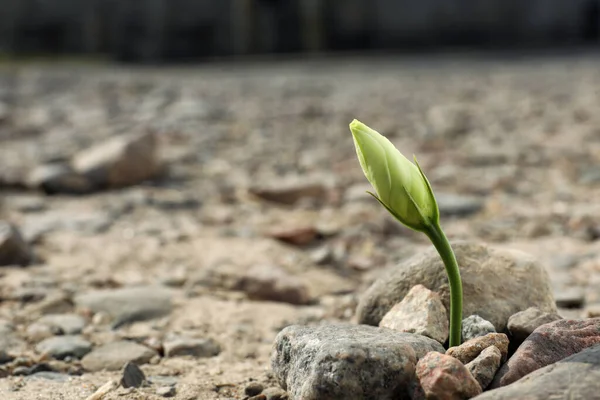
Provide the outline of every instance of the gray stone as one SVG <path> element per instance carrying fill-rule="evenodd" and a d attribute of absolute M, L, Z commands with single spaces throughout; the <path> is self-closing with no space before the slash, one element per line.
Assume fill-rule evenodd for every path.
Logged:
<path fill-rule="evenodd" d="M 288 326 L 277 335 L 271 359 L 271 364 L 275 375 L 281 387 L 288 391 L 292 399 L 314 400 L 319 399 L 395 399 L 407 394 L 408 388 L 414 375 L 417 360 L 430 351 L 443 351 L 443 347 L 436 341 L 423 336 L 363 325 L 339 324 L 328 324 L 317 326 Z"/>
<path fill-rule="evenodd" d="M 157 355 L 157 351 L 131 341 L 119 341 L 106 344 L 95 349 L 82 359 L 82 366 L 88 371 L 98 371 L 102 370 L 115 371 L 120 370 L 126 363 L 131 362 L 140 365 L 149 362 L 153 357 Z"/>
<path fill-rule="evenodd" d="M 66 374 L 58 372 L 50 371 L 41 371 L 27 376 L 26 380 L 32 380 L 41 379 L 54 381 L 59 382 L 69 382 L 70 376 Z"/>
<path fill-rule="evenodd" d="M 133 387 L 137 388 L 141 387 L 146 380 L 146 378 L 143 372 L 136 363 L 129 362 L 125 364 L 123 370 L 123 374 L 120 382 L 122 387 L 127 388 Z"/>
<path fill-rule="evenodd" d="M 596 345 L 537 370 L 509 385 L 485 393 L 477 397 L 477 400 L 508 400 L 519 399 L 536 400 L 559 399 L 596 399 L 600 390 L 600 345 Z"/>
<path fill-rule="evenodd" d="M 414 333 L 429 337 L 443 344 L 447 340 L 449 333 L 449 325 L 447 313 L 437 293 L 433 292 L 421 285 L 415 285 L 408 293 L 401 302 L 395 305 L 382 319 L 379 326 L 403 332 Z"/>
<path fill-rule="evenodd" d="M 59 328 L 62 333 L 68 335 L 73 335 L 81 333 L 81 332 L 86 325 L 86 320 L 82 316 L 75 314 L 49 314 L 45 315 L 38 319 L 37 323 L 50 326 Z"/>
<path fill-rule="evenodd" d="M 503 331 L 510 316 L 529 307 L 536 306 L 546 312 L 556 312 L 548 275 L 544 267 L 524 252 L 496 249 L 483 244 L 464 241 L 457 241 L 452 243 L 461 271 L 464 298 L 463 309 L 464 316 L 476 314 L 491 322 L 498 332 Z M 411 258 L 399 265 L 388 269 L 361 297 L 357 310 L 358 323 L 378 325 L 382 318 L 396 303 L 400 302 L 413 285 L 421 284 L 439 294 L 445 307 L 449 309 L 450 296 L 447 277 L 443 263 L 434 247 Z"/>
<path fill-rule="evenodd" d="M 573 287 L 570 288 L 559 290 L 555 293 L 555 301 L 558 308 L 583 308 L 585 301 L 585 291 L 581 288 Z"/>
<path fill-rule="evenodd" d="M 495 388 L 508 385 L 536 370 L 557 362 L 581 351 L 586 348 L 600 344 L 600 318 L 594 318 L 583 320 L 558 320 L 538 327 L 522 344 L 508 361 L 500 369 L 496 375 L 490 387 Z"/>
<path fill-rule="evenodd" d="M 436 352 L 430 352 L 418 361 L 416 368 L 416 375 L 420 386 L 415 393 L 423 393 L 426 399 L 452 400 L 455 399 L 468 399 L 480 394 L 482 390 L 479 384 L 464 365 L 455 358 Z M 412 398 L 419 397 L 413 394 Z"/>
<path fill-rule="evenodd" d="M 122 187 L 136 184 L 154 177 L 160 172 L 160 162 L 158 156 L 158 142 L 156 137 L 153 133 L 149 133 L 126 135 L 112 138 L 96 145 L 77 154 L 72 161 L 72 165 L 75 172 L 83 176 L 97 188 L 114 187 Z"/>
<path fill-rule="evenodd" d="M 11 322 L 4 320 L 0 320 L 0 351 L 3 351 L 9 355 L 14 355 L 20 353 L 26 347 L 26 343 L 21 339 L 17 335 L 15 331 L 14 327 Z"/>
<path fill-rule="evenodd" d="M 446 193 L 436 193 L 436 197 L 441 217 L 465 217 L 478 212 L 483 208 L 484 203 L 482 199 L 477 197 Z"/>
<path fill-rule="evenodd" d="M 80 336 L 72 335 L 68 335 L 64 336 L 58 336 L 45 339 L 36 346 L 36 351 L 43 354 L 47 354 L 57 359 L 62 359 L 69 357 L 81 358 L 90 352 L 92 348 L 92 344 Z"/>
<path fill-rule="evenodd" d="M 486 334 L 490 333 L 495 333 L 496 331 L 492 323 L 484 319 L 477 315 L 472 315 L 462 320 L 462 340 L 467 341 L 476 337 L 488 335 Z"/>
<path fill-rule="evenodd" d="M 24 240 L 19 230 L 13 225 L 5 221 L 0 220 L 0 266 L 15 265 L 26 266 L 33 260 L 33 256 L 30 247 Z"/>
<path fill-rule="evenodd" d="M 492 381 L 501 364 L 502 355 L 499 349 L 495 346 L 490 346 L 485 349 L 472 361 L 466 364 L 467 368 L 478 382 L 484 391 Z"/>
<path fill-rule="evenodd" d="M 516 344 L 519 345 L 537 328 L 542 325 L 562 319 L 562 317 L 555 313 L 549 313 L 543 312 L 536 307 L 530 307 L 528 309 L 515 314 L 510 317 L 507 324 L 508 330 Z"/>
<path fill-rule="evenodd" d="M 176 388 L 173 386 L 163 386 L 156 389 L 156 394 L 159 396 L 167 398 L 176 396 Z"/>
<path fill-rule="evenodd" d="M 190 356 L 198 358 L 211 357 L 218 355 L 221 351 L 221 346 L 214 340 L 209 338 L 207 339 L 200 339 L 181 337 L 167 340 L 163 343 L 165 355 L 167 357 L 186 356 Z"/>
<path fill-rule="evenodd" d="M 70 194 L 81 194 L 91 192 L 92 186 L 85 177 L 78 174 L 67 164 L 56 163 L 54 164 L 46 164 L 35 167 L 29 174 L 27 178 L 27 185 L 32 188 L 42 190 L 46 193 L 51 194 L 57 194 L 61 193 Z"/>
<path fill-rule="evenodd" d="M 94 312 L 103 312 L 109 315 L 114 319 L 113 323 L 113 327 L 118 327 L 122 325 L 137 321 L 141 321 L 161 317 L 169 314 L 172 308 L 171 299 L 171 291 L 161 287 L 146 286 L 140 287 L 123 288 L 112 290 L 103 290 L 95 291 L 78 295 L 74 299 L 76 306 L 89 309 Z"/>
<path fill-rule="evenodd" d="M 323 183 L 312 178 L 308 177 L 294 176 L 284 178 L 266 183 L 260 182 L 249 188 L 250 193 L 264 200 L 277 203 L 292 205 L 304 198 L 309 198 L 317 200 L 323 200 L 327 193 L 326 188 Z"/>

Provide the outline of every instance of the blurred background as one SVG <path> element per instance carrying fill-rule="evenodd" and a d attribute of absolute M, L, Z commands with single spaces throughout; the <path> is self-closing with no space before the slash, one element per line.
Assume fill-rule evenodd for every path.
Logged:
<path fill-rule="evenodd" d="M 102 54 L 121 61 L 146 62 L 194 60 L 205 57 L 279 53 L 302 53 L 376 49 L 419 49 L 449 46 L 544 46 L 597 44 L 600 36 L 600 8 L 598 0 L 534 0 L 525 2 L 517 0 L 455 0 L 451 1 L 415 0 L 202 0 L 3 0 L 0 12 L 0 52 L 8 54 Z"/>

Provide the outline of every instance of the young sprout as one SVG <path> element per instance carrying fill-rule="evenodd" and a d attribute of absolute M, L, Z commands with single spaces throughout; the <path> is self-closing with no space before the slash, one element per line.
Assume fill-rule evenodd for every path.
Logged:
<path fill-rule="evenodd" d="M 449 344 L 451 348 L 460 345 L 461 339 L 462 304 L 462 285 L 459 268 L 453 251 L 448 240 L 440 226 L 439 217 L 439 209 L 431 185 L 416 160 L 414 164 L 401 154 L 387 138 L 355 119 L 350 125 L 358 158 L 364 174 L 375 190 L 376 194 L 368 192 L 400 222 L 411 229 L 421 232 L 428 236 L 442 258 L 447 272 L 450 290 L 450 331 Z"/>

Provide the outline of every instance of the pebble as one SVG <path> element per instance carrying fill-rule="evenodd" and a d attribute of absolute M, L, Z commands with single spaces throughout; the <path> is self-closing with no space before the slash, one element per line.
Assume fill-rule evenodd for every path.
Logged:
<path fill-rule="evenodd" d="M 476 400 L 506 400 L 521 399 L 536 400 L 559 399 L 597 399 L 600 391 L 600 344 L 595 346 L 585 349 L 558 362 L 548 365 L 525 376 L 512 384 L 489 391 L 479 396 Z"/>
<path fill-rule="evenodd" d="M 14 265 L 25 266 L 33 261 L 33 255 L 29 246 L 25 241 L 16 226 L 6 221 L 0 220 L 0 266 L 5 266 Z"/>
<path fill-rule="evenodd" d="M 502 359 L 502 355 L 499 349 L 495 346 L 490 346 L 485 349 L 472 361 L 466 364 L 467 368 L 478 382 L 481 387 L 484 391 L 492 381 L 501 364 Z"/>
<path fill-rule="evenodd" d="M 173 386 L 161 386 L 156 389 L 156 394 L 163 397 L 167 398 L 174 397 L 176 394 L 176 388 Z"/>
<path fill-rule="evenodd" d="M 249 192 L 253 195 L 267 201 L 289 205 L 293 205 L 303 199 L 308 198 L 318 200 L 325 200 L 327 194 L 327 190 L 323 183 L 316 181 L 312 178 L 301 176 L 292 176 L 284 178 L 270 181 L 266 183 L 255 184 L 249 188 Z"/>
<path fill-rule="evenodd" d="M 249 382 L 251 383 L 247 384 L 244 390 L 245 395 L 250 396 L 255 396 L 263 392 L 264 388 L 264 387 L 261 383 L 257 382 Z"/>
<path fill-rule="evenodd" d="M 198 358 L 212 357 L 218 355 L 221 351 L 221 346 L 214 340 L 210 338 L 206 339 L 200 339 L 181 337 L 166 340 L 163 344 L 166 357 L 187 356 Z"/>
<path fill-rule="evenodd" d="M 518 346 L 519 345 L 540 326 L 554 321 L 562 319 L 562 317 L 555 313 L 546 313 L 535 307 L 530 307 L 528 309 L 515 314 L 509 318 L 508 325 L 507 324 L 508 330 L 512 337 L 511 346 L 515 340 Z"/>
<path fill-rule="evenodd" d="M 555 299 L 557 307 L 562 308 L 567 308 L 569 309 L 576 308 L 578 309 L 583 307 L 585 302 L 585 291 L 581 288 L 577 288 L 573 287 L 558 291 L 555 295 Z"/>
<path fill-rule="evenodd" d="M 128 134 L 111 138 L 80 152 L 73 157 L 72 164 L 74 171 L 88 180 L 95 188 L 101 189 L 108 187 L 121 187 L 133 185 L 155 177 L 160 172 L 161 168 L 158 152 L 158 139 L 152 132 L 145 132 L 141 134 Z"/>
<path fill-rule="evenodd" d="M 480 211 L 483 207 L 484 203 L 482 199 L 477 197 L 456 194 L 444 193 L 442 192 L 438 193 L 436 191 L 436 197 L 441 217 L 467 217 Z"/>
<path fill-rule="evenodd" d="M 523 343 L 509 360 L 500 369 L 496 375 L 490 387 L 495 388 L 508 385 L 536 370 L 555 363 L 584 349 L 600 343 L 600 318 L 593 318 L 584 320 L 558 320 L 538 327 Z"/>
<path fill-rule="evenodd" d="M 131 362 L 139 365 L 147 363 L 157 355 L 156 351 L 144 346 L 131 341 L 117 341 L 100 346 L 96 348 L 82 359 L 82 366 L 88 371 L 98 371 L 103 370 L 116 371 L 121 369 L 126 363 Z"/>
<path fill-rule="evenodd" d="M 39 319 L 38 319 L 37 323 L 46 325 L 58 328 L 63 334 L 70 335 L 75 335 L 81 333 L 83 329 L 86 325 L 86 320 L 82 316 L 75 314 L 49 314 L 43 316 Z"/>
<path fill-rule="evenodd" d="M 532 306 L 536 306 L 546 312 L 557 312 L 547 271 L 532 256 L 519 251 L 499 249 L 475 242 L 463 241 L 454 241 L 452 245 L 461 269 L 461 275 L 463 283 L 463 315 L 478 315 L 492 323 L 498 332 L 503 331 L 510 316 Z M 362 295 L 356 312 L 359 324 L 378 325 L 382 318 L 396 303 L 400 302 L 413 286 L 420 284 L 439 294 L 445 307 L 449 309 L 450 300 L 447 277 L 443 263 L 435 249 L 431 247 L 425 251 L 407 260 L 400 265 L 388 268 Z"/>
<path fill-rule="evenodd" d="M 161 317 L 167 315 L 171 312 L 172 308 L 171 300 L 172 292 L 166 288 L 151 286 L 124 288 L 109 290 L 100 290 L 82 294 L 75 296 L 74 300 L 77 307 L 88 309 L 95 313 L 103 312 L 109 315 L 114 319 L 113 324 L 114 328 L 133 322 L 146 320 Z"/>
<path fill-rule="evenodd" d="M 75 172 L 68 164 L 60 163 L 52 163 L 40 165 L 31 170 L 26 178 L 27 186 L 33 189 L 41 190 L 48 194 L 82 194 L 90 192 L 92 187 L 89 181 L 83 176 Z"/>
<path fill-rule="evenodd" d="M 48 338 L 37 344 L 36 351 L 43 354 L 47 354 L 56 359 L 64 359 L 67 357 L 81 358 L 90 352 L 92 348 L 92 344 L 80 336 L 74 335 L 68 335 L 64 336 L 59 336 Z"/>
<path fill-rule="evenodd" d="M 479 384 L 464 365 L 455 358 L 436 352 L 429 352 L 422 358 L 418 362 L 416 366 L 416 374 L 420 387 L 417 391 L 423 393 L 427 399 L 451 400 L 458 399 L 468 399 L 480 394 L 482 390 Z"/>
<path fill-rule="evenodd" d="M 251 299 L 281 302 L 299 305 L 309 304 L 312 300 L 307 285 L 299 278 L 288 273 L 280 267 L 270 264 L 261 264 L 250 268 L 238 281 L 235 285 L 234 289 L 241 290 Z"/>
<path fill-rule="evenodd" d="M 266 400 L 286 400 L 289 398 L 288 393 L 280 388 L 276 387 L 271 387 L 265 389 L 262 394 L 263 395 L 265 396 Z"/>
<path fill-rule="evenodd" d="M 316 239 L 318 235 L 318 232 L 314 226 L 310 225 L 302 226 L 291 225 L 289 226 L 278 226 L 267 231 L 267 236 L 285 243 L 298 246 L 302 246 L 307 245 Z"/>
<path fill-rule="evenodd" d="M 69 375 L 62 373 L 51 371 L 40 371 L 42 372 L 37 372 L 28 376 L 27 375 L 27 379 L 42 379 L 54 381 L 59 382 L 65 382 L 69 381 L 70 377 Z"/>
<path fill-rule="evenodd" d="M 446 354 L 456 358 L 464 364 L 466 364 L 472 361 L 484 350 L 490 346 L 495 346 L 500 350 L 503 362 L 507 358 L 509 342 L 507 335 L 500 333 L 490 333 L 485 336 L 476 337 L 458 346 L 450 348 L 446 351 Z"/>
<path fill-rule="evenodd" d="M 271 358 L 271 364 L 274 374 L 282 388 L 290 393 L 291 398 L 300 399 L 340 398 L 351 400 L 382 398 L 394 398 L 406 392 L 414 374 L 417 360 L 430 351 L 443 351 L 443 347 L 436 341 L 423 336 L 363 325 L 343 324 L 329 324 L 314 326 L 304 326 L 294 325 L 284 328 L 276 337 Z"/>
<path fill-rule="evenodd" d="M 449 333 L 448 315 L 437 293 L 431 291 L 422 285 L 415 285 L 407 294 L 402 301 L 390 309 L 382 319 L 378 326 L 404 332 L 414 333 L 429 337 L 443 344 L 447 340 Z"/>
<path fill-rule="evenodd" d="M 476 337 L 488 335 L 486 334 L 490 333 L 497 333 L 492 323 L 484 319 L 477 315 L 472 315 L 462 320 L 462 340 L 467 341 Z"/>
<path fill-rule="evenodd" d="M 146 380 L 145 374 L 143 372 L 136 364 L 131 362 L 127 362 L 123 368 L 123 372 L 120 383 L 123 388 L 128 388 L 132 387 L 137 388 L 141 387 Z"/>

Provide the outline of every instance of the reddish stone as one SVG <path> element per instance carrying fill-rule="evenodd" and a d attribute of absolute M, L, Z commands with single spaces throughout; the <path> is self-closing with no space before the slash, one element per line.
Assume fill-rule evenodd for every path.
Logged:
<path fill-rule="evenodd" d="M 536 370 L 559 361 L 596 344 L 600 343 L 600 317 L 586 320 L 560 320 L 543 325 L 536 329 L 523 343 L 507 363 L 500 369 L 489 388 L 495 388 L 502 387 L 514 382 Z"/>

